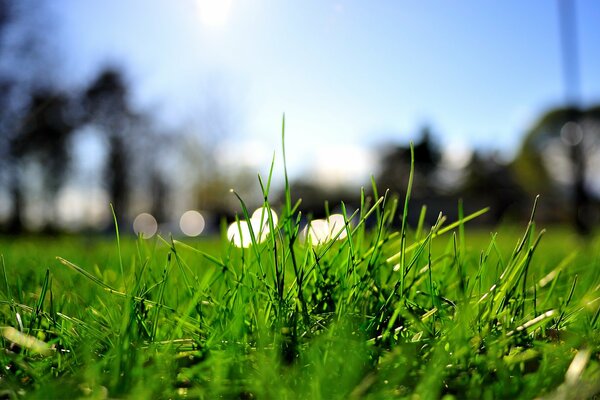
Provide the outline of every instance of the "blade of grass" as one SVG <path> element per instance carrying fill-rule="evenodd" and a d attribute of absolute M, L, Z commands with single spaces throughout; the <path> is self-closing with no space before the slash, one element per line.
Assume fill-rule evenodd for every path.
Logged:
<path fill-rule="evenodd" d="M 123 264 L 121 247 L 120 234 L 118 222 L 114 207 L 111 202 L 110 207 L 113 219 L 115 226 L 115 230 L 117 245 L 119 259 L 119 263 L 121 275 L 123 282 L 123 287 L 127 293 L 127 288 L 126 277 L 125 277 Z"/>

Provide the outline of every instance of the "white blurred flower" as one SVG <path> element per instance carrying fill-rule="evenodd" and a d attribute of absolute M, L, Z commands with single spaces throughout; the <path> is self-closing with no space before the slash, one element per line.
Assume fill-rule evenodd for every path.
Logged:
<path fill-rule="evenodd" d="M 255 232 L 262 232 L 266 230 L 268 234 L 270 228 L 269 217 L 268 215 L 270 210 L 272 222 L 274 227 L 278 224 L 278 217 L 275 211 L 266 207 L 260 207 L 255 210 L 251 217 L 252 224 L 253 228 L 255 227 L 261 227 L 261 230 L 255 229 Z"/>
<path fill-rule="evenodd" d="M 230 224 L 227 230 L 227 237 L 229 241 L 233 243 L 236 247 L 241 247 L 248 248 L 251 244 L 251 238 L 249 225 L 247 221 L 237 221 Z"/>
<path fill-rule="evenodd" d="M 313 220 L 303 229 L 303 237 L 313 245 L 318 245 L 323 244 L 332 240 L 340 240 L 346 237 L 347 235 L 344 216 L 340 214 L 331 214 L 328 219 L 319 219 Z"/>
<path fill-rule="evenodd" d="M 247 248 L 252 244 L 252 240 L 250 230 L 251 229 L 254 234 L 256 242 L 261 243 L 266 240 L 270 231 L 270 226 L 268 214 L 269 209 L 265 207 L 260 207 L 253 213 L 249 221 L 242 220 L 234 222 L 229 225 L 227 232 L 227 239 L 237 247 Z M 271 217 L 274 227 L 277 225 L 278 217 L 275 211 L 271 209 Z"/>
<path fill-rule="evenodd" d="M 330 236 L 329 225 L 326 220 L 322 219 L 317 219 L 310 222 L 305 229 L 305 236 L 307 240 L 316 245 L 324 243 L 328 241 Z"/>
<path fill-rule="evenodd" d="M 331 233 L 331 237 L 334 238 L 339 234 L 337 237 L 338 240 L 345 238 L 347 235 L 344 216 L 341 214 L 332 214 L 329 218 L 329 228 Z"/>

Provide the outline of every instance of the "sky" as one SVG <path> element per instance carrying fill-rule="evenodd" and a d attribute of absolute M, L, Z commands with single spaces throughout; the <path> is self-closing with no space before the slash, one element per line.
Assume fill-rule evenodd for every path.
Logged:
<path fill-rule="evenodd" d="M 333 1 L 219 0 L 58 0 L 52 3 L 61 70 L 68 81 L 75 84 L 92 78 L 102 65 L 114 63 L 125 67 L 136 106 L 152 111 L 166 126 L 196 126 L 206 138 L 220 135 L 213 130 L 226 132 L 216 150 L 223 167 L 243 164 L 260 170 L 269 165 L 274 151 L 280 158 L 282 117 L 285 112 L 288 161 L 292 175 L 310 174 L 327 183 L 363 182 L 375 170 L 376 150 L 389 143 L 415 141 L 422 126 L 429 125 L 449 159 L 459 161 L 468 148 L 499 149 L 506 158 L 514 154 L 525 130 L 545 109 L 562 104 L 565 98 L 559 34 L 558 1 L 543 0 L 467 1 L 442 2 L 429 0 Z M 595 0 L 575 0 L 581 86 L 580 101 L 584 105 L 600 101 L 600 3 Z M 201 122 L 208 117 L 220 120 L 221 130 Z"/>

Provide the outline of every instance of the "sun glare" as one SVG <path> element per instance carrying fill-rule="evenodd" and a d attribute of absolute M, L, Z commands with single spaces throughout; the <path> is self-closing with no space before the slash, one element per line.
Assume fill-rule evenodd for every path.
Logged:
<path fill-rule="evenodd" d="M 225 25 L 229 16 L 232 3 L 232 0 L 196 0 L 199 14 L 201 20 L 204 25 L 210 27 L 217 27 Z"/>

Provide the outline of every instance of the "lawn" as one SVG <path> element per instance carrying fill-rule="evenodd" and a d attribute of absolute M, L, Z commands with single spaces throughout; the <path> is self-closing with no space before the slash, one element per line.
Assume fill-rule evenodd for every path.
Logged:
<path fill-rule="evenodd" d="M 598 331 L 600 304 L 600 240 L 579 238 L 562 227 L 548 227 L 546 232 L 535 225 L 535 217 L 524 226 L 503 225 L 491 232 L 469 227 L 470 215 L 458 221 L 439 220 L 435 226 L 393 227 L 405 215 L 404 200 L 385 195 L 362 198 L 362 207 L 353 215 L 331 217 L 330 221 L 312 221 L 309 230 L 289 199 L 271 215 L 268 202 L 259 222 L 244 205 L 239 222 L 215 238 L 176 241 L 167 235 L 147 240 L 123 236 L 0 239 L 3 275 L 0 284 L 0 313 L 3 351 L 0 356 L 0 398 L 240 398 L 244 399 L 527 398 L 588 398 L 600 393 L 600 338 Z"/>

